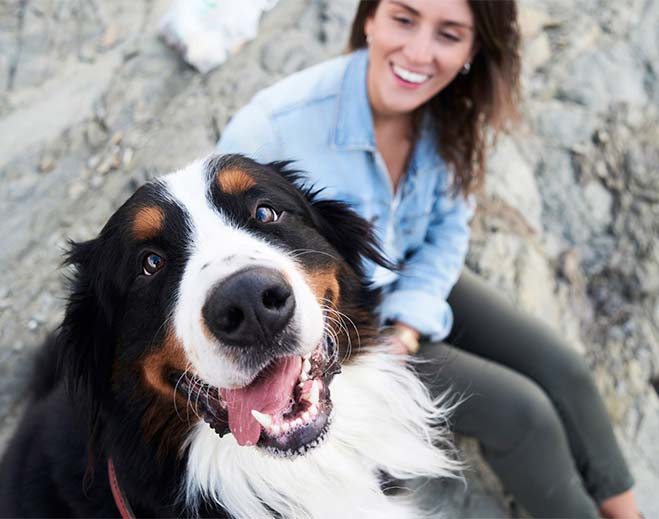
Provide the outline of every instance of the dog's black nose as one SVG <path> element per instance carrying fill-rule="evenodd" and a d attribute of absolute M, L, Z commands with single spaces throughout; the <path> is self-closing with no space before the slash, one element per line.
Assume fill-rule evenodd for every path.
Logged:
<path fill-rule="evenodd" d="M 280 272 L 266 267 L 252 267 L 233 274 L 212 288 L 202 310 L 202 314 L 206 325 L 213 335 L 223 343 L 241 347 L 257 347 L 268 344 L 270 340 L 285 328 L 294 313 L 295 303 L 292 288 Z"/>

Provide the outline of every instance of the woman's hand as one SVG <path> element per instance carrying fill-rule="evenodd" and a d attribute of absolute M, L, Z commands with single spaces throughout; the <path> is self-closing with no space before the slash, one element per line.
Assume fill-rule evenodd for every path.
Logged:
<path fill-rule="evenodd" d="M 395 322 L 386 332 L 387 337 L 390 347 L 390 352 L 403 355 L 413 355 L 419 350 L 419 341 L 420 335 L 418 331 L 400 322 Z"/>

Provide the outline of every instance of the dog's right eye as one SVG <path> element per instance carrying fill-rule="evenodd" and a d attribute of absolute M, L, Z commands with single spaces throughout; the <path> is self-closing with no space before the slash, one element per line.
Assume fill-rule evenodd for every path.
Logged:
<path fill-rule="evenodd" d="M 255 219 L 262 223 L 272 223 L 278 220 L 280 215 L 271 207 L 266 205 L 261 205 L 256 208 L 255 214 Z"/>
<path fill-rule="evenodd" d="M 154 274 L 163 268 L 165 264 L 165 261 L 163 257 L 156 253 L 150 252 L 145 255 L 143 261 L 143 273 L 148 276 L 150 276 Z"/>

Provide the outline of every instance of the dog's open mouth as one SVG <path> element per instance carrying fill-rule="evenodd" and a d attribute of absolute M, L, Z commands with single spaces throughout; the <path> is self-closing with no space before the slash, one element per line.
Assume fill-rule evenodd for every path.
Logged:
<path fill-rule="evenodd" d="M 304 356 L 289 356 L 276 358 L 260 371 L 249 385 L 236 389 L 219 389 L 204 383 L 200 379 L 181 377 L 178 381 L 178 389 L 183 391 L 202 418 L 221 436 L 228 428 L 240 445 L 257 445 L 278 456 L 293 456 L 302 454 L 322 443 L 329 426 L 332 408 L 328 384 L 340 369 L 336 357 L 337 351 L 332 340 L 327 336 L 312 353 Z"/>

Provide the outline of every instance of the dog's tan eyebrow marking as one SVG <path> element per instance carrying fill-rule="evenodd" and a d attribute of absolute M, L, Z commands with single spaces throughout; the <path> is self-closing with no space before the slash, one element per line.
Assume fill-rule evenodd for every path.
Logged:
<path fill-rule="evenodd" d="M 144 240 L 151 239 L 157 236 L 162 230 L 165 217 L 163 210 L 158 207 L 151 206 L 142 208 L 137 212 L 134 218 L 132 227 L 133 235 L 137 240 Z"/>
<path fill-rule="evenodd" d="M 237 168 L 230 168 L 218 172 L 217 182 L 222 191 L 227 194 L 236 195 L 243 193 L 256 185 L 255 180 L 246 172 Z"/>

